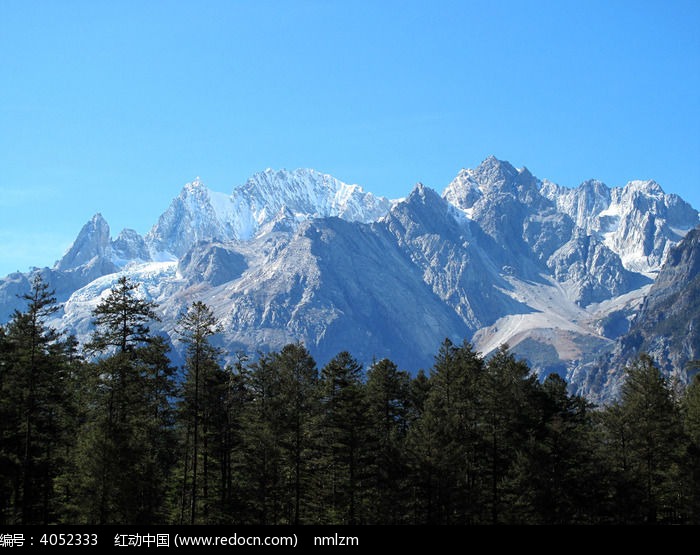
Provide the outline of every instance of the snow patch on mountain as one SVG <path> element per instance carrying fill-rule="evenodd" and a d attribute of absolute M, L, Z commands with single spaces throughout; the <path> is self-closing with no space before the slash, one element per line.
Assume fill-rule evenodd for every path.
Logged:
<path fill-rule="evenodd" d="M 178 257 L 183 256 L 196 242 L 210 240 L 229 241 L 233 240 L 244 241 L 252 239 L 268 224 L 279 219 L 281 214 L 286 216 L 287 224 L 294 225 L 311 218 L 337 216 L 349 221 L 368 222 L 378 219 L 390 209 L 392 201 L 364 192 L 359 185 L 348 185 L 328 175 L 309 169 L 298 169 L 293 171 L 268 169 L 254 175 L 243 185 L 235 188 L 231 195 L 212 191 L 205 187 L 199 178 L 185 185 L 180 194 L 147 235 L 146 240 L 154 258 L 163 258 L 165 253 L 170 253 Z"/>
<path fill-rule="evenodd" d="M 485 355 L 506 342 L 540 374 L 556 371 L 587 394 L 608 382 L 588 379 L 593 358 L 610 354 L 617 339 L 627 333 L 654 276 L 672 246 L 698 222 L 698 213 L 676 195 L 666 195 L 655 181 L 632 181 L 626 187 L 610 189 L 601 181 L 589 180 L 572 190 L 535 177 L 527 169 L 490 157 L 476 168 L 462 170 L 441 194 L 419 183 L 406 198 L 390 201 L 313 170 L 264 170 L 227 194 L 209 190 L 199 178 L 187 183 L 145 237 L 127 228 L 112 240 L 108 223 L 97 213 L 81 230 L 74 243 L 54 268 L 39 270 L 65 307 L 54 316 L 55 327 L 75 333 L 82 342 L 90 337 L 92 312 L 123 274 L 139 284 L 139 294 L 158 303 L 163 322 L 153 327 L 174 337 L 178 317 L 192 300 L 201 300 L 211 306 L 223 328 L 222 344 L 230 354 L 280 348 L 287 342 L 303 341 L 321 364 L 345 348 L 364 362 L 387 356 L 409 371 L 429 367 L 438 344 L 445 338 L 471 340 Z M 8 317 L 30 285 L 30 274 L 17 274 L 0 281 L 0 313 Z"/>
<path fill-rule="evenodd" d="M 61 310 L 48 322 L 58 329 L 69 329 L 84 341 L 87 339 L 92 328 L 92 314 L 96 307 L 106 298 L 121 276 L 126 275 L 139 286 L 135 294 L 141 298 L 159 303 L 166 303 L 181 285 L 181 281 L 176 274 L 177 266 L 175 262 L 149 262 L 140 264 L 131 265 L 126 272 L 115 272 L 100 277 L 92 281 L 87 285 L 75 291 L 63 305 Z"/>
<path fill-rule="evenodd" d="M 625 269 L 653 277 L 658 272 L 671 246 L 677 243 L 687 232 L 698 224 L 698 212 L 675 194 L 665 194 L 659 184 L 652 180 L 644 181 L 639 180 L 631 181 L 622 188 L 610 188 L 597 180 L 589 180 L 574 189 L 559 186 L 550 182 L 543 182 L 540 190 L 544 196 L 556 202 L 558 209 L 570 216 L 579 227 L 589 234 L 601 238 L 606 246 L 619 256 Z"/>

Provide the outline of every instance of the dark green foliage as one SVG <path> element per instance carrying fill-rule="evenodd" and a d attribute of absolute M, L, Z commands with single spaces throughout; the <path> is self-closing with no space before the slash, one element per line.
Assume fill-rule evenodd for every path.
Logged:
<path fill-rule="evenodd" d="M 243 493 L 246 505 L 244 522 L 259 524 L 278 524 L 284 516 L 282 486 L 280 440 L 282 435 L 282 408 L 280 404 L 280 378 L 270 355 L 261 355 L 258 360 L 251 364 L 246 374 L 246 386 L 249 397 L 243 412 L 243 427 L 242 431 L 243 445 L 240 455 L 242 462 Z"/>
<path fill-rule="evenodd" d="M 291 524 L 313 523 L 313 501 L 311 491 L 313 474 L 316 469 L 314 462 L 319 440 L 318 429 L 319 404 L 318 395 L 319 391 L 318 374 L 315 362 L 302 344 L 289 344 L 273 356 L 273 364 L 278 373 L 280 388 L 280 459 L 282 496 L 284 500 L 283 515 L 283 522 Z"/>
<path fill-rule="evenodd" d="M 210 308 L 197 300 L 179 320 L 179 333 L 186 346 L 187 356 L 185 368 L 185 382 L 183 388 L 178 421 L 180 430 L 181 453 L 176 478 L 180 485 L 176 510 L 176 522 L 195 524 L 222 521 L 225 474 L 224 461 L 227 449 L 226 438 L 227 411 L 226 404 L 228 377 L 218 362 L 219 352 L 211 343 L 211 338 L 217 331 L 217 323 Z"/>
<path fill-rule="evenodd" d="M 477 391 L 484 372 L 484 362 L 466 342 L 459 348 L 446 339 L 441 346 L 430 377 L 430 387 L 425 398 L 422 413 L 412 427 L 408 440 L 411 454 L 412 476 L 411 480 L 414 491 L 413 520 L 418 523 L 467 523 L 479 521 L 480 515 L 475 514 L 483 496 L 483 474 L 480 470 L 479 449 L 482 437 L 479 428 L 480 399 Z M 413 392 L 426 390 L 420 376 L 413 383 Z"/>
<path fill-rule="evenodd" d="M 536 407 L 537 381 L 523 361 L 517 361 L 506 346 L 502 346 L 488 361 L 481 386 L 483 428 L 484 454 L 482 461 L 487 476 L 488 486 L 485 503 L 489 508 L 491 523 L 496 524 L 504 520 L 503 514 L 506 509 L 505 502 L 506 493 L 512 493 L 507 487 L 507 479 L 522 449 L 534 434 L 538 416 Z"/>
<path fill-rule="evenodd" d="M 70 396 L 71 363 L 71 343 L 63 340 L 46 322 L 48 317 L 58 309 L 53 293 L 37 274 L 33 280 L 30 292 L 22 297 L 28 304 L 25 312 L 15 311 L 7 327 L 0 331 L 0 522 L 30 524 L 54 522 L 58 510 L 54 479 L 64 465 L 65 452 L 62 448 L 74 434 L 69 417 L 72 407 Z"/>
<path fill-rule="evenodd" d="M 362 366 L 347 352 L 340 352 L 321 371 L 321 456 L 318 472 L 317 486 L 320 490 L 320 512 L 318 516 L 323 523 L 356 524 L 365 522 L 364 505 L 366 499 L 368 478 L 367 455 L 367 441 L 370 424 L 368 416 L 366 394 L 362 381 Z"/>
<path fill-rule="evenodd" d="M 401 508 L 406 506 L 410 497 L 410 491 L 408 481 L 408 466 L 406 460 L 406 438 L 409 426 L 410 402 L 410 377 L 406 372 L 400 371 L 394 363 L 387 359 L 382 359 L 372 365 L 368 372 L 366 387 L 366 395 L 369 425 L 368 429 L 367 446 L 369 453 L 368 470 L 367 520 L 372 523 L 398 524 L 406 522 L 406 516 Z"/>
<path fill-rule="evenodd" d="M 679 404 L 667 380 L 647 355 L 643 355 L 626 369 L 627 377 L 623 387 L 620 402 L 606 409 L 602 416 L 604 444 L 604 453 L 607 457 L 612 481 L 613 519 L 618 522 L 652 524 L 662 520 L 679 518 L 684 494 L 681 477 L 683 434 Z"/>
<path fill-rule="evenodd" d="M 136 294 L 139 285 L 132 282 L 125 276 L 121 276 L 106 299 L 99 304 L 94 311 L 94 324 L 96 329 L 89 347 L 99 353 L 103 353 L 114 347 L 122 352 L 134 349 L 137 345 L 148 342 L 150 338 L 149 322 L 160 320 L 155 312 L 156 304 L 139 298 Z"/>
<path fill-rule="evenodd" d="M 700 375 L 696 375 L 686 392 L 682 405 L 683 427 L 687 438 L 686 449 L 686 472 L 689 495 L 688 496 L 688 517 L 690 522 L 694 524 L 700 524 Z"/>
<path fill-rule="evenodd" d="M 533 524 L 700 523 L 700 377 L 679 395 L 647 355 L 630 364 L 620 400 L 609 406 L 595 409 L 581 397 L 569 395 L 565 381 L 553 374 L 540 383 L 504 345 L 486 361 L 467 342 L 457 346 L 447 339 L 440 347 L 429 375 L 421 371 L 412 379 L 387 358 L 374 362 L 366 373 L 348 352 L 341 352 L 319 372 L 306 347 L 295 343 L 251 361 L 240 356 L 232 366 L 221 367 L 222 354 L 211 342 L 219 327 L 211 310 L 200 301 L 192 304 L 178 326 L 187 356 L 178 388 L 165 339 L 147 330 L 156 306 L 137 297 L 137 286 L 122 278 L 95 312 L 96 330 L 89 351 L 100 357 L 82 361 L 74 338 L 60 338 L 45 322 L 55 308 L 53 296 L 39 279 L 25 298 L 28 306 L 0 330 L 0 524 L 24 523 L 367 524 Z"/>
<path fill-rule="evenodd" d="M 599 462 L 594 455 L 594 425 L 591 412 L 591 405 L 582 398 L 568 395 L 566 382 L 555 373 L 546 378 L 533 401 L 537 420 L 534 431 L 522 446 L 511 469 L 509 483 L 510 518 L 519 523 L 546 524 L 573 524 L 594 523 L 602 502 L 603 494 L 600 487 L 602 477 L 599 473 Z"/>
<path fill-rule="evenodd" d="M 66 487 L 72 483 L 71 500 L 65 514 L 74 522 L 96 524 L 141 524 L 165 521 L 164 506 L 166 485 L 173 459 L 172 446 L 173 415 L 170 401 L 175 392 L 173 380 L 174 371 L 167 356 L 168 346 L 161 338 L 149 335 L 147 323 L 154 315 L 152 303 L 137 298 L 135 285 L 122 277 L 109 295 L 95 310 L 96 329 L 91 347 L 107 355 L 90 364 L 85 376 L 88 386 L 82 399 L 86 406 L 70 468 L 73 475 L 62 475 L 61 482 Z"/>

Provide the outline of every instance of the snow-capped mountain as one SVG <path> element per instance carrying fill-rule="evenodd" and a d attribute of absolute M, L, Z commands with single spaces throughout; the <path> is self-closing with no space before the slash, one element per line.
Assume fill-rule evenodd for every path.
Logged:
<path fill-rule="evenodd" d="M 231 196 L 211 191 L 198 178 L 185 186 L 181 192 L 147 235 L 146 240 L 154 259 L 183 256 L 197 241 L 215 239 L 220 241 L 249 240 L 268 224 L 285 222 L 290 227 L 310 218 L 337 216 L 350 221 L 369 222 L 386 213 L 391 206 L 388 200 L 363 191 L 358 185 L 348 185 L 328 175 L 307 169 L 273 171 L 268 169 L 251 177 L 245 184 L 234 189 Z"/>
<path fill-rule="evenodd" d="M 697 211 L 676 195 L 664 193 L 659 184 L 654 181 L 632 181 L 622 188 L 609 189 L 600 182 L 592 180 L 584 183 L 576 189 L 567 189 L 548 182 L 542 187 L 542 193 L 556 202 L 558 209 L 571 217 L 575 224 L 588 234 L 603 238 L 605 245 L 619 256 L 625 268 L 632 271 L 654 275 L 660 268 L 670 247 L 677 242 L 692 228 L 697 224 Z"/>
<path fill-rule="evenodd" d="M 572 190 L 535 177 L 530 171 L 490 157 L 475 169 L 463 169 L 441 194 L 419 183 L 403 200 L 391 201 L 313 170 L 262 171 L 228 194 L 211 191 L 198 179 L 186 185 L 145 237 L 126 229 L 113 240 L 107 223 L 99 214 L 84 226 L 73 245 L 54 268 L 40 270 L 65 305 L 54 323 L 85 338 L 91 324 L 91 311 L 119 276 L 125 273 L 141 284 L 141 293 L 160 304 L 162 331 L 172 335 L 179 313 L 194 299 L 211 305 L 222 326 L 222 341 L 229 353 L 276 349 L 291 341 L 303 341 L 321 365 L 341 350 L 348 350 L 364 362 L 387 356 L 409 371 L 429 367 L 440 342 L 447 337 L 457 342 L 467 338 L 485 355 L 505 342 L 542 374 L 555 371 L 592 396 L 605 397 L 600 388 L 614 389 L 614 384 L 592 381 L 587 373 L 597 358 L 614 351 L 617 338 L 626 334 L 670 249 L 698 222 L 698 212 L 675 195 L 666 195 L 655 182 L 633 182 L 614 190 L 595 180 Z M 15 294 L 28 289 L 28 274 L 12 274 L 0 282 L 0 318 L 5 319 L 18 304 Z"/>
<path fill-rule="evenodd" d="M 620 337 L 611 353 L 577 369 L 582 391 L 592 398 L 604 399 L 617 393 L 623 378 L 623 368 L 641 352 L 647 352 L 662 370 L 681 382 L 686 381 L 699 370 L 690 362 L 700 360 L 700 226 L 688 232 L 679 244 L 671 248 L 657 278 L 644 299 L 631 324 L 629 331 Z"/>

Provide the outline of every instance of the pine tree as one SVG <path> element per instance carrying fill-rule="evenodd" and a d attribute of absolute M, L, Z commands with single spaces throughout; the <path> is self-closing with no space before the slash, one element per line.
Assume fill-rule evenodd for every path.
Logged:
<path fill-rule="evenodd" d="M 410 400 L 409 396 L 410 380 L 408 373 L 399 370 L 393 362 L 387 359 L 382 359 L 371 366 L 367 375 L 366 392 L 369 424 L 368 437 L 370 476 L 368 518 L 371 523 L 380 524 L 398 524 L 404 522 L 404 516 L 408 508 L 408 470 L 406 462 L 406 447 L 405 442 L 409 424 Z"/>
<path fill-rule="evenodd" d="M 535 407 L 538 415 L 533 432 L 517 453 L 515 463 L 511 469 L 508 486 L 511 521 L 521 524 L 580 524 L 595 523 L 604 497 L 601 487 L 602 479 L 599 460 L 595 456 L 592 407 L 584 398 L 568 395 L 566 382 L 556 374 L 550 374 L 539 388 L 539 402 Z"/>
<path fill-rule="evenodd" d="M 250 522 L 245 499 L 244 470 L 245 466 L 244 462 L 245 458 L 242 454 L 244 446 L 244 416 L 246 407 L 250 400 L 246 377 L 247 371 L 245 367 L 246 356 L 238 352 L 236 362 L 231 366 L 225 367 L 226 381 L 224 404 L 225 410 L 223 426 L 221 470 L 222 478 L 221 503 L 222 513 L 230 524 Z"/>
<path fill-rule="evenodd" d="M 447 338 L 440 347 L 431 373 L 429 390 L 420 419 L 412 427 L 409 442 L 411 447 L 414 485 L 416 489 L 414 512 L 418 522 L 434 524 L 461 524 L 479 522 L 482 491 L 480 471 L 480 449 L 477 417 L 480 410 L 479 390 L 484 370 L 483 360 L 476 354 L 469 342 L 457 347 Z"/>
<path fill-rule="evenodd" d="M 489 508 L 491 524 L 497 524 L 507 520 L 505 499 L 509 493 L 506 489 L 509 475 L 515 466 L 520 448 L 530 440 L 537 422 L 537 380 L 524 361 L 517 361 L 506 345 L 502 345 L 487 363 L 480 389 L 481 404 L 479 426 L 483 443 L 482 471 L 488 482 L 485 506 Z"/>
<path fill-rule="evenodd" d="M 367 447 L 366 443 L 368 427 L 367 404 L 362 379 L 362 366 L 347 352 L 340 352 L 321 371 L 321 415 L 322 451 L 319 471 L 321 498 L 319 523 L 359 524 L 364 521 L 364 512 Z"/>
<path fill-rule="evenodd" d="M 185 383 L 180 413 L 180 424 L 183 445 L 182 449 L 180 504 L 178 522 L 191 524 L 216 522 L 222 518 L 222 491 L 225 487 L 223 460 L 226 455 L 225 435 L 226 417 L 226 397 L 228 377 L 218 362 L 221 352 L 211 344 L 212 337 L 218 332 L 218 324 L 211 309 L 200 301 L 195 301 L 179 321 L 179 334 L 186 347 Z"/>
<path fill-rule="evenodd" d="M 163 337 L 157 336 L 149 339 L 147 343 L 136 350 L 136 367 L 143 389 L 139 394 L 143 400 L 141 410 L 133 413 L 133 429 L 135 434 L 131 439 L 142 448 L 137 474 L 133 478 L 137 484 L 140 501 L 140 513 L 137 517 L 139 522 L 150 523 L 161 523 L 167 521 L 167 485 L 170 479 L 171 469 L 175 463 L 175 412 L 173 404 L 177 391 L 175 380 L 176 369 L 171 363 L 169 356 L 169 345 Z"/>
<path fill-rule="evenodd" d="M 156 306 L 154 302 L 139 298 L 136 294 L 139 284 L 132 282 L 127 276 L 121 276 L 106 298 L 96 308 L 93 313 L 95 329 L 89 348 L 99 353 L 104 353 L 115 347 L 119 352 L 126 352 L 150 341 L 151 337 L 148 323 L 160 320 L 155 311 Z"/>
<path fill-rule="evenodd" d="M 144 524 L 163 521 L 163 506 L 162 481 L 170 469 L 161 467 L 168 459 L 169 446 L 156 439 L 167 437 L 172 431 L 166 405 L 173 390 L 173 372 L 167 357 L 167 344 L 150 333 L 148 323 L 156 318 L 154 303 L 137 298 L 137 285 L 122 276 L 105 300 L 97 306 L 94 312 L 96 328 L 90 346 L 91 350 L 104 356 L 90 365 L 90 396 L 87 400 L 90 409 L 81 430 L 74 466 L 78 474 L 76 481 L 73 517 L 79 522 L 103 524 Z"/>
<path fill-rule="evenodd" d="M 242 417 L 242 433 L 243 442 L 241 468 L 243 489 L 242 493 L 247 502 L 244 512 L 247 524 L 279 524 L 285 515 L 282 473 L 281 437 L 283 433 L 282 410 L 280 403 L 281 380 L 273 360 L 274 354 L 260 354 L 257 360 L 250 364 L 245 374 L 246 390 L 248 397 Z"/>
<path fill-rule="evenodd" d="M 661 515 L 661 511 L 674 511 L 678 508 L 676 504 L 680 493 L 678 486 L 679 456 L 679 448 L 682 436 L 679 405 L 669 381 L 661 372 L 648 355 L 642 354 L 627 370 L 627 377 L 622 389 L 623 409 L 628 413 L 633 432 L 633 440 L 632 447 L 636 465 L 644 483 L 645 495 L 646 522 L 655 524 Z"/>
<path fill-rule="evenodd" d="M 655 523 L 679 510 L 678 500 L 682 495 L 682 488 L 679 483 L 680 455 L 679 449 L 682 445 L 682 432 L 679 406 L 668 380 L 664 377 L 648 355 L 643 354 L 626 368 L 626 378 L 622 387 L 620 403 L 607 408 L 603 416 L 603 431 L 610 438 L 606 443 L 606 457 L 610 460 L 613 473 L 613 508 L 618 522 L 633 523 Z"/>
<path fill-rule="evenodd" d="M 682 405 L 683 411 L 683 421 L 684 431 L 687 439 L 686 464 L 687 468 L 689 497 L 688 502 L 689 521 L 693 524 L 700 524 L 700 374 L 695 376 L 693 380 L 684 393 Z"/>
<path fill-rule="evenodd" d="M 71 431 L 63 428 L 63 415 L 67 407 L 67 376 L 69 372 L 66 345 L 47 323 L 47 318 L 58 309 L 54 293 L 37 273 L 33 279 L 30 292 L 21 297 L 27 302 L 26 312 L 15 311 L 3 335 L 0 347 L 0 386 L 2 390 L 0 409 L 2 413 L 0 459 L 1 492 L 5 498 L 1 508 L 7 522 L 32 523 L 49 523 L 55 518 L 54 479 L 62 464 L 62 447 Z"/>
<path fill-rule="evenodd" d="M 317 450 L 318 437 L 317 426 L 319 409 L 318 390 L 318 373 L 315 361 L 304 346 L 298 343 L 286 345 L 279 353 L 272 354 L 272 365 L 276 369 L 279 381 L 280 433 L 280 447 L 282 485 L 284 500 L 284 522 L 288 524 L 310 523 L 311 500 L 311 480 L 313 457 Z"/>

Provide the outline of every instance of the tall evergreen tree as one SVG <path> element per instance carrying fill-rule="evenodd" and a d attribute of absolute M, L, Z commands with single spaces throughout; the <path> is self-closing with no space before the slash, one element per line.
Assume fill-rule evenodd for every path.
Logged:
<path fill-rule="evenodd" d="M 480 387 L 481 408 L 479 425 L 484 443 L 482 463 L 488 482 L 487 506 L 490 513 L 490 522 L 495 525 L 504 521 L 505 503 L 507 479 L 517 460 L 519 450 L 531 437 L 537 422 L 537 380 L 525 362 L 516 360 L 506 345 L 502 345 L 486 364 L 486 370 Z"/>
<path fill-rule="evenodd" d="M 303 344 L 287 344 L 279 353 L 273 353 L 272 363 L 278 373 L 279 385 L 279 398 L 281 475 L 284 500 L 284 522 L 290 524 L 309 523 L 311 514 L 311 477 L 313 469 L 313 457 L 317 451 L 318 435 L 317 426 L 319 409 L 318 386 L 318 373 L 315 362 Z"/>
<path fill-rule="evenodd" d="M 643 354 L 626 369 L 626 378 L 622 388 L 620 402 L 606 409 L 602 416 L 603 432 L 607 440 L 604 444 L 606 457 L 609 461 L 612 475 L 613 497 L 612 511 L 616 522 L 633 523 L 654 523 L 679 509 L 678 502 L 682 495 L 679 479 L 682 433 L 679 404 L 667 379 L 661 373 L 648 355 Z"/>
<path fill-rule="evenodd" d="M 131 439 L 141 446 L 142 452 L 134 481 L 137 485 L 140 499 L 140 522 L 167 522 L 167 497 L 168 483 L 171 477 L 170 472 L 175 463 L 175 412 L 173 404 L 177 391 L 175 380 L 176 369 L 171 363 L 169 356 L 169 345 L 163 337 L 156 336 L 137 349 L 135 364 L 143 389 L 139 394 L 143 401 L 140 411 L 134 413 L 135 418 L 133 428 L 135 436 Z"/>
<path fill-rule="evenodd" d="M 683 410 L 683 425 L 687 440 L 687 446 L 686 459 L 688 482 L 687 488 L 689 492 L 688 506 L 689 520 L 692 524 L 700 524 L 700 374 L 697 374 L 684 393 L 682 406 Z"/>
<path fill-rule="evenodd" d="M 632 432 L 630 449 L 632 457 L 631 462 L 643 485 L 644 497 L 644 518 L 647 523 L 656 523 L 662 510 L 675 510 L 676 500 L 681 493 L 678 488 L 679 448 L 681 441 L 681 424 L 678 402 L 669 383 L 648 355 L 642 354 L 637 361 L 627 368 L 627 376 L 621 392 L 623 410 L 626 415 Z"/>
<path fill-rule="evenodd" d="M 590 404 L 581 397 L 568 395 L 566 382 L 556 374 L 551 374 L 543 381 L 540 391 L 537 420 L 532 434 L 519 450 L 512 468 L 508 487 L 509 515 L 511 521 L 520 524 L 587 524 L 598 522 L 597 512 L 603 504 L 604 496 L 601 486 L 603 479 L 599 460 L 595 457 L 594 428 Z"/>
<path fill-rule="evenodd" d="M 367 416 L 367 403 L 362 378 L 362 367 L 349 353 L 344 351 L 335 356 L 321 371 L 321 410 L 322 444 L 323 448 L 318 476 L 321 481 L 319 486 L 323 493 L 318 519 L 323 523 L 352 524 L 361 524 L 365 518 L 363 507 L 366 490 L 366 480 L 367 432 L 369 424 Z"/>
<path fill-rule="evenodd" d="M 243 488 L 242 492 L 248 504 L 245 509 L 246 523 L 261 524 L 280 524 L 285 513 L 282 471 L 281 439 L 283 434 L 282 409 L 280 402 L 281 383 L 279 373 L 273 361 L 274 354 L 260 354 L 257 360 L 249 365 L 245 377 L 248 398 L 242 418 L 242 433 L 243 444 L 241 465 Z"/>
<path fill-rule="evenodd" d="M 0 384 L 3 399 L 0 403 L 2 443 L 0 450 L 0 471 L 3 477 L 0 492 L 4 494 L 3 513 L 7 522 L 32 523 L 49 523 L 55 518 L 53 479 L 62 466 L 62 447 L 72 431 L 65 428 L 63 416 L 68 406 L 67 387 L 68 365 L 67 348 L 57 332 L 47 325 L 47 318 L 58 309 L 54 293 L 37 273 L 33 279 L 30 292 L 21 297 L 27 302 L 26 312 L 15 311 L 3 335 L 0 347 Z"/>
<path fill-rule="evenodd" d="M 149 323 L 160 320 L 155 311 L 156 303 L 139 298 L 136 293 L 139 285 L 133 282 L 126 276 L 121 276 L 108 295 L 95 309 L 93 313 L 95 329 L 89 346 L 98 353 L 108 352 L 111 348 L 115 348 L 121 352 L 132 350 L 138 346 L 149 342 L 151 338 Z"/>
<path fill-rule="evenodd" d="M 218 330 L 218 324 L 211 309 L 201 301 L 195 301 L 179 321 L 179 334 L 186 347 L 185 379 L 180 418 L 183 440 L 179 521 L 192 524 L 217 522 L 222 516 L 222 492 L 224 479 L 222 461 L 225 456 L 226 395 L 229 378 L 218 362 L 220 351 L 212 345 L 211 340 Z"/>
<path fill-rule="evenodd" d="M 483 360 L 476 354 L 469 342 L 457 347 L 447 338 L 440 347 L 431 373 L 429 390 L 421 417 L 412 428 L 409 443 L 411 447 L 414 485 L 416 490 L 414 511 L 417 521 L 422 523 L 459 524 L 479 522 L 482 492 L 482 478 L 480 474 L 480 440 L 477 417 L 480 411 L 479 389 L 484 372 Z"/>
<path fill-rule="evenodd" d="M 91 365 L 91 395 L 88 401 L 90 408 L 80 434 L 75 465 L 79 474 L 75 490 L 75 517 L 79 522 L 123 524 L 153 523 L 164 520 L 162 493 L 156 494 L 152 480 L 158 481 L 159 487 L 168 470 L 158 467 L 168 460 L 168 447 L 160 442 L 145 444 L 150 439 L 167 436 L 172 431 L 165 404 L 172 393 L 173 371 L 166 356 L 167 345 L 150 333 L 148 323 L 156 318 L 154 303 L 139 298 L 136 293 L 138 286 L 122 276 L 104 301 L 97 306 L 94 312 L 96 328 L 89 348 L 103 356 Z"/>
<path fill-rule="evenodd" d="M 394 524 L 405 522 L 405 515 L 408 508 L 408 473 L 405 441 L 409 424 L 410 398 L 409 391 L 410 378 L 406 372 L 399 371 L 395 363 L 386 358 L 372 364 L 368 372 L 366 388 L 369 425 L 368 441 L 370 470 L 368 519 L 371 523 Z"/>
<path fill-rule="evenodd" d="M 243 483 L 245 474 L 245 458 L 242 453 L 244 446 L 244 416 L 246 407 L 250 400 L 250 396 L 247 387 L 245 363 L 246 357 L 239 353 L 235 363 L 225 367 L 226 383 L 224 401 L 225 412 L 224 416 L 222 440 L 221 444 L 222 454 L 220 462 L 222 479 L 221 498 L 221 510 L 228 522 L 233 524 L 251 521 L 247 512 L 247 504 L 245 500 L 245 487 Z"/>

